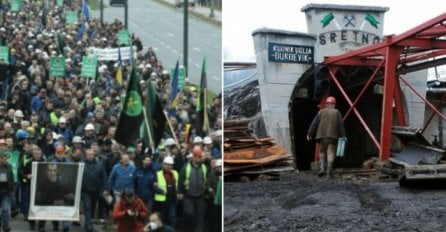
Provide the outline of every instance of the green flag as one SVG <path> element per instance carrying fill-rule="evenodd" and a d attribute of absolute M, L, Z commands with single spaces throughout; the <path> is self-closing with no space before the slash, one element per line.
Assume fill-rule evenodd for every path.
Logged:
<path fill-rule="evenodd" d="M 50 77 L 64 77 L 65 75 L 65 58 L 63 57 L 51 57 L 50 64 Z"/>
<path fill-rule="evenodd" d="M 181 91 L 184 89 L 185 83 L 185 76 L 186 71 L 185 67 L 181 66 L 179 68 L 178 84 L 178 88 L 180 92 Z M 170 78 L 171 82 L 174 75 L 174 72 L 175 68 L 171 68 L 170 73 Z"/>
<path fill-rule="evenodd" d="M 136 69 L 134 65 L 132 68 L 130 78 L 128 84 L 125 98 L 121 113 L 120 114 L 116 131 L 115 136 L 115 140 L 121 144 L 127 146 L 132 145 L 139 137 L 139 129 L 143 120 L 143 110 L 142 95 L 141 90 L 139 84 L 139 78 L 136 73 Z"/>
<path fill-rule="evenodd" d="M 204 136 L 208 133 L 209 129 L 209 121 L 207 111 L 207 65 L 206 56 L 203 61 L 201 76 L 200 88 L 199 93 L 199 98 L 197 102 L 196 113 L 195 126 L 196 134 L 199 136 Z"/>
<path fill-rule="evenodd" d="M 95 78 L 96 80 L 97 66 L 97 58 L 95 57 L 91 57 L 83 56 L 82 60 L 82 64 L 81 77 L 87 78 L 88 77 Z"/>
<path fill-rule="evenodd" d="M 151 82 L 152 81 L 147 81 L 147 98 L 145 107 L 146 113 L 146 117 L 144 121 L 143 134 L 143 141 L 146 147 L 157 147 L 162 139 L 164 133 L 166 122 L 166 118 L 164 114 L 162 105 L 157 95 L 157 93 Z"/>
<path fill-rule="evenodd" d="M 9 47 L 7 46 L 0 46 L 0 59 L 3 59 L 4 61 L 4 63 L 9 64 Z"/>
<path fill-rule="evenodd" d="M 61 33 L 58 32 L 57 35 L 57 40 L 58 50 L 61 55 L 65 56 L 64 51 L 65 44 L 64 39 Z"/>

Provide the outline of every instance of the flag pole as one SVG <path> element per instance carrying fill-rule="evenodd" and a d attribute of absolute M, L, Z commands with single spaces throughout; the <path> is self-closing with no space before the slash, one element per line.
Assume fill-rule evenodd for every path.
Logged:
<path fill-rule="evenodd" d="M 176 135 L 174 131 L 170 121 L 166 113 L 167 112 L 163 110 L 163 113 L 165 117 L 168 124 L 169 128 L 176 143 L 176 145 L 180 150 L 180 146 Z"/>
<path fill-rule="evenodd" d="M 203 126 L 203 131 L 206 131 L 206 134 L 209 134 L 209 130 L 210 128 L 208 116 L 207 111 L 207 90 L 205 87 L 203 94 L 203 103 L 204 103 L 202 107 L 203 107 L 203 115 L 204 113 L 203 121 L 204 119 Z"/>
<path fill-rule="evenodd" d="M 152 150 L 152 152 L 155 152 L 154 148 L 154 144 L 153 139 L 149 125 L 147 116 L 146 107 L 143 107 L 144 120 L 148 134 L 149 140 L 149 145 Z"/>

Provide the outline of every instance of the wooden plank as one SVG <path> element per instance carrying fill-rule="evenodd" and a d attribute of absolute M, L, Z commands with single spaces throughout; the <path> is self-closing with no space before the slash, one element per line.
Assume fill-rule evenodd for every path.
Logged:
<path fill-rule="evenodd" d="M 263 157 L 274 155 L 280 155 L 285 153 L 285 148 L 282 146 L 273 146 L 273 147 L 258 149 L 258 148 L 246 150 L 244 151 L 240 150 L 232 152 L 226 152 L 225 150 L 224 157 L 225 162 L 228 160 L 246 160 L 257 159 Z"/>
<path fill-rule="evenodd" d="M 281 153 L 283 154 L 271 155 L 263 158 L 255 159 L 225 159 L 224 162 L 226 164 L 264 164 L 276 161 L 290 157 L 292 157 L 292 154 L 285 154 Z"/>

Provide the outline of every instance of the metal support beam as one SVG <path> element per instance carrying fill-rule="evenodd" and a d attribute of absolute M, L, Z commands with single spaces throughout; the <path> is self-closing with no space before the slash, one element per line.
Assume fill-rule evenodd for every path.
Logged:
<path fill-rule="evenodd" d="M 436 113 L 434 112 L 433 111 L 424 125 L 421 131 L 421 133 L 425 133 L 424 132 L 427 128 L 428 124 L 429 125 Z M 446 93 L 443 93 L 441 98 L 440 99 L 440 100 L 437 105 L 437 108 L 441 107 L 441 106 L 446 99 Z"/>
<path fill-rule="evenodd" d="M 421 99 L 440 117 L 445 121 L 446 121 L 446 116 L 444 115 L 440 112 L 438 110 L 433 104 L 424 97 L 409 84 L 405 79 L 400 76 L 399 75 L 399 79 L 402 81 Z"/>
<path fill-rule="evenodd" d="M 391 132 L 393 113 L 394 94 L 396 82 L 396 67 L 398 63 L 402 49 L 397 47 L 389 46 L 386 53 L 386 61 L 384 79 L 384 83 L 383 102 L 382 107 L 381 128 L 380 145 L 381 143 L 380 156 L 380 160 L 388 160 L 390 156 Z"/>
<path fill-rule="evenodd" d="M 380 145 L 372 132 L 359 112 L 356 108 L 357 107 L 354 107 L 352 102 L 340 83 L 339 82 L 336 78 L 335 75 L 335 70 L 333 70 L 337 67 L 330 66 L 328 67 L 329 71 L 329 76 L 331 81 L 335 83 L 341 93 L 344 97 L 348 104 L 352 107 L 353 111 L 356 115 L 361 123 L 364 127 L 366 131 L 369 135 L 372 140 L 377 147 L 379 149 L 380 149 Z"/>
<path fill-rule="evenodd" d="M 368 88 L 379 71 L 384 63 L 384 60 L 382 60 L 379 65 L 371 76 L 358 95 L 352 105 L 344 116 L 343 120 L 345 121 L 346 119 L 352 111 L 356 106 L 359 101 L 365 93 Z"/>
<path fill-rule="evenodd" d="M 402 92 L 399 80 L 400 79 L 396 78 L 396 84 L 394 93 L 395 105 L 396 112 L 397 116 L 398 125 L 401 126 L 406 126 L 406 122 L 405 118 L 403 102 L 402 96 Z"/>

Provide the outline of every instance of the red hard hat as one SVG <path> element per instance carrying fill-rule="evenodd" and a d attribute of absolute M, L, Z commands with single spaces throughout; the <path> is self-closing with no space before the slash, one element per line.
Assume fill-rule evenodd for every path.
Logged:
<path fill-rule="evenodd" d="M 336 104 L 336 99 L 334 97 L 330 96 L 328 97 L 327 97 L 326 101 L 327 105 L 328 103 L 332 104 Z"/>
<path fill-rule="evenodd" d="M 202 151 L 200 146 L 196 145 L 197 146 L 194 146 L 192 153 L 194 157 L 197 157 L 201 158 L 202 154 Z"/>

